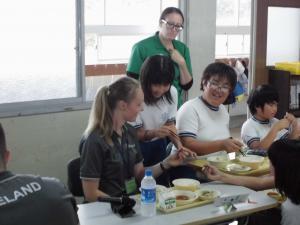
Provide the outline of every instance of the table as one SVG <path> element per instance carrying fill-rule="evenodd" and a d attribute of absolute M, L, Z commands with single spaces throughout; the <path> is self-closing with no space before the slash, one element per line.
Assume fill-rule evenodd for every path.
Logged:
<path fill-rule="evenodd" d="M 110 225 L 125 225 L 131 224 L 136 225 L 140 224 L 147 225 L 161 225 L 170 224 L 174 225 L 179 224 L 187 224 L 191 225 L 196 224 L 206 224 L 218 222 L 252 214 L 252 213 L 268 209 L 278 207 L 278 202 L 271 198 L 262 192 L 256 192 L 245 187 L 224 184 L 219 182 L 210 182 L 212 183 L 201 184 L 201 187 L 220 191 L 222 195 L 227 195 L 244 194 L 249 193 L 249 199 L 252 201 L 257 203 L 244 203 L 236 204 L 237 210 L 229 213 L 226 213 L 222 207 L 216 207 L 212 204 L 202 206 L 188 209 L 174 213 L 166 214 L 157 211 L 157 215 L 153 217 L 142 217 L 140 214 L 140 204 L 138 201 L 135 207 L 136 214 L 132 217 L 123 219 L 111 212 L 110 204 L 98 202 L 78 205 L 79 209 L 78 214 L 81 225 L 97 225 L 101 224 Z"/>

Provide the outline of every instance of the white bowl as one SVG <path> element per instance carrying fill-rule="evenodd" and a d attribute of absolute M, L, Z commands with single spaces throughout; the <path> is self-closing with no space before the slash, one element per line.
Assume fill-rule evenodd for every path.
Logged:
<path fill-rule="evenodd" d="M 200 182 L 197 180 L 185 178 L 179 178 L 181 179 L 176 179 L 172 181 L 173 184 L 175 189 L 180 190 L 195 191 L 200 188 Z"/>
<path fill-rule="evenodd" d="M 207 158 L 207 160 L 211 166 L 212 165 L 215 166 L 219 168 L 224 168 L 229 162 L 229 160 L 228 155 L 221 155 L 217 156 L 211 156 Z"/>
<path fill-rule="evenodd" d="M 263 163 L 264 159 L 264 157 L 256 155 L 249 155 L 245 156 L 240 156 L 238 159 L 240 164 L 242 165 L 251 167 L 252 169 L 256 169 Z"/>
<path fill-rule="evenodd" d="M 171 193 L 175 196 L 176 200 L 176 205 L 179 206 L 189 204 L 195 201 L 198 197 L 197 193 L 192 191 L 182 190 L 172 190 Z"/>
<path fill-rule="evenodd" d="M 204 190 L 200 190 L 196 193 L 198 193 L 198 198 L 202 200 L 212 200 L 218 197 L 219 195 L 220 197 L 220 192 L 215 190 L 210 190 L 202 189 Z"/>

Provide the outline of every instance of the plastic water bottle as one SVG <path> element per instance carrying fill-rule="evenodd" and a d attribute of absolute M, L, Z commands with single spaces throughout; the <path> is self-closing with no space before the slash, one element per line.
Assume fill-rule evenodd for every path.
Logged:
<path fill-rule="evenodd" d="M 144 178 L 142 179 L 141 184 L 141 215 L 144 216 L 150 217 L 156 215 L 156 182 L 152 175 L 152 171 L 150 169 L 146 169 Z"/>

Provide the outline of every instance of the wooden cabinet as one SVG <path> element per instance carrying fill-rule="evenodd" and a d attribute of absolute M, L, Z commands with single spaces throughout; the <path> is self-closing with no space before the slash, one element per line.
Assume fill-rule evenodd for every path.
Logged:
<path fill-rule="evenodd" d="M 280 70 L 276 70 L 271 68 L 270 70 L 269 68 L 269 84 L 273 85 L 278 91 L 279 95 L 278 111 L 275 117 L 279 119 L 283 118 L 283 117 L 287 111 L 288 112 L 292 113 L 295 117 L 300 117 L 300 106 L 299 108 L 300 102 L 300 76 L 298 75 L 294 75 L 287 71 Z"/>

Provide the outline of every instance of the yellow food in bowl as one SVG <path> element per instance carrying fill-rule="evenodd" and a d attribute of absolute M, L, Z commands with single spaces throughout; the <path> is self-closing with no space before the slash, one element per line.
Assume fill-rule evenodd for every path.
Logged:
<path fill-rule="evenodd" d="M 264 157 L 256 155 L 249 155 L 245 156 L 242 156 L 238 158 L 240 164 L 245 166 L 249 166 L 252 169 L 256 169 L 263 163 L 264 159 Z"/>
<path fill-rule="evenodd" d="M 175 189 L 178 190 L 197 191 L 196 190 L 200 188 L 200 182 L 197 180 L 185 178 L 180 178 L 182 179 L 176 179 L 172 181 L 173 184 Z"/>

